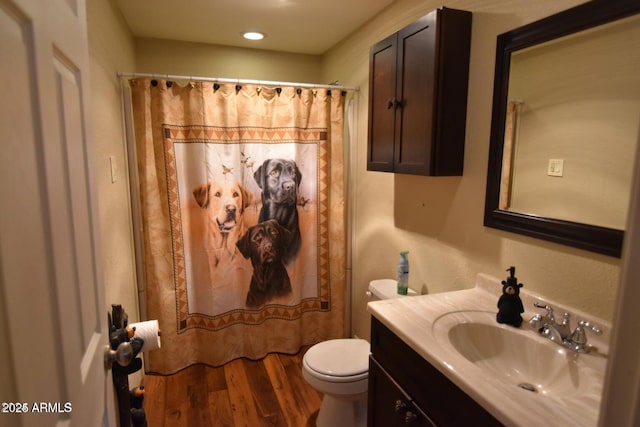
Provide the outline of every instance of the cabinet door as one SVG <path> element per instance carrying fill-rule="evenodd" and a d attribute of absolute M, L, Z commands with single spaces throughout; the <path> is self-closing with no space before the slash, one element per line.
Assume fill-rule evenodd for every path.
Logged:
<path fill-rule="evenodd" d="M 418 427 L 436 427 L 436 425 L 417 407 L 400 387 L 379 365 L 373 358 L 370 358 L 369 377 L 368 404 L 368 427 L 396 427 L 405 426 Z"/>
<path fill-rule="evenodd" d="M 447 176 L 463 175 L 469 58 L 472 16 L 470 12 L 442 7 L 428 14 L 372 47 L 370 55 L 369 106 L 369 131 L 367 169 L 373 171 L 383 171 L 418 175 Z"/>
<path fill-rule="evenodd" d="M 372 358 L 380 367 L 407 395 L 411 396 L 411 401 L 414 408 L 423 410 L 436 425 L 445 426 L 502 427 L 501 423 L 436 368 L 429 363 L 376 318 L 372 316 L 371 323 L 371 346 Z M 373 403 L 370 395 L 369 404 L 378 404 L 389 408 L 388 397 L 383 401 Z M 377 393 L 371 389 L 376 385 L 370 384 L 369 393 Z M 373 364 L 371 362 L 369 377 L 371 380 Z M 384 424 L 370 424 L 370 426 L 378 425 L 387 427 Z M 377 380 L 380 384 L 383 380 Z"/>
<path fill-rule="evenodd" d="M 396 124 L 394 161 L 395 165 L 394 172 L 427 175 L 431 174 L 433 158 L 434 96 L 436 61 L 436 35 L 437 9 L 401 30 L 398 34 L 396 95 L 400 102 L 395 119 Z"/>
<path fill-rule="evenodd" d="M 397 35 L 395 34 L 375 44 L 371 49 L 370 59 L 369 118 L 368 131 L 369 135 L 368 144 L 367 170 L 389 172 L 394 172 L 393 157 L 394 157 L 395 113 L 397 103 L 395 95 L 396 85 L 396 69 Z"/>

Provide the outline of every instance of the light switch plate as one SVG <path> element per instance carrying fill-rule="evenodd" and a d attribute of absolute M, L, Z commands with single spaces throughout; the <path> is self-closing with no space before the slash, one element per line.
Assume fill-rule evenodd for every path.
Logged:
<path fill-rule="evenodd" d="M 562 177 L 563 175 L 564 160 L 562 159 L 550 159 L 548 164 L 548 168 L 547 175 L 549 176 Z"/>
<path fill-rule="evenodd" d="M 112 183 L 116 183 L 118 178 L 118 172 L 117 168 L 116 157 L 112 155 L 112 156 L 109 157 L 110 168 L 111 176 L 111 181 Z"/>

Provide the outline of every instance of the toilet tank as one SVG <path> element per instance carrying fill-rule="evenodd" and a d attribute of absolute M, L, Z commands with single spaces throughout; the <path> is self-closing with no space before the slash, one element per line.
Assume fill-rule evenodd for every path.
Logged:
<path fill-rule="evenodd" d="M 397 292 L 397 281 L 392 279 L 379 279 L 377 280 L 372 280 L 369 284 L 369 286 L 367 294 L 371 300 L 381 300 L 403 297 L 406 295 L 399 295 Z M 418 293 L 409 287 L 407 296 L 414 296 Z"/>

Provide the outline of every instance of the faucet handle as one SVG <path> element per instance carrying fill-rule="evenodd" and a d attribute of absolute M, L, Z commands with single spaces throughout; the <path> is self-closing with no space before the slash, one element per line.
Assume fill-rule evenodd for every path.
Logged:
<path fill-rule="evenodd" d="M 571 334 L 570 341 L 574 346 L 575 350 L 579 352 L 588 352 L 587 342 L 587 338 L 585 332 L 585 328 L 590 330 L 597 335 L 602 335 L 602 330 L 598 326 L 594 325 L 587 321 L 580 320 L 574 332 Z"/>
<path fill-rule="evenodd" d="M 538 301 L 534 301 L 533 305 L 538 308 L 542 308 L 547 310 L 548 311 L 553 311 L 552 307 L 551 307 L 548 305 L 544 305 L 542 304 Z"/>
<path fill-rule="evenodd" d="M 540 314 L 534 314 L 529 321 L 529 326 L 533 329 L 538 331 L 541 329 L 542 325 L 542 315 Z"/>
<path fill-rule="evenodd" d="M 602 333 L 602 329 L 596 325 L 584 320 L 580 320 L 577 325 L 576 330 L 579 328 L 585 328 L 589 329 L 594 333 L 597 335 L 601 335 Z"/>
<path fill-rule="evenodd" d="M 539 303 L 541 302 L 535 301 L 533 304 L 535 307 L 545 309 L 547 312 L 547 317 L 550 317 L 548 318 L 552 319 L 554 318 L 553 311 L 554 311 L 552 307 L 548 305 L 544 304 Z"/>

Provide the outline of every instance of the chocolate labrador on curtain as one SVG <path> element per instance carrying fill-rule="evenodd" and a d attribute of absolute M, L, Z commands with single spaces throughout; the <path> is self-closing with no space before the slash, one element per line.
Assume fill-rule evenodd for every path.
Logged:
<path fill-rule="evenodd" d="M 301 235 L 298 222 L 297 202 L 298 198 L 298 190 L 302 177 L 297 165 L 293 160 L 281 159 L 268 159 L 254 172 L 254 179 L 262 191 L 262 205 L 259 215 L 258 222 L 274 219 L 283 227 L 291 233 L 291 239 L 283 257 L 286 264 L 297 254 L 301 244 Z"/>
<path fill-rule="evenodd" d="M 246 299 L 246 305 L 251 308 L 262 306 L 271 298 L 291 293 L 291 284 L 289 276 L 283 262 L 283 254 L 290 241 L 291 233 L 279 224 L 276 220 L 270 219 L 249 228 L 245 234 L 237 241 L 236 245 L 245 258 L 250 258 L 253 267 L 253 271 Z"/>

